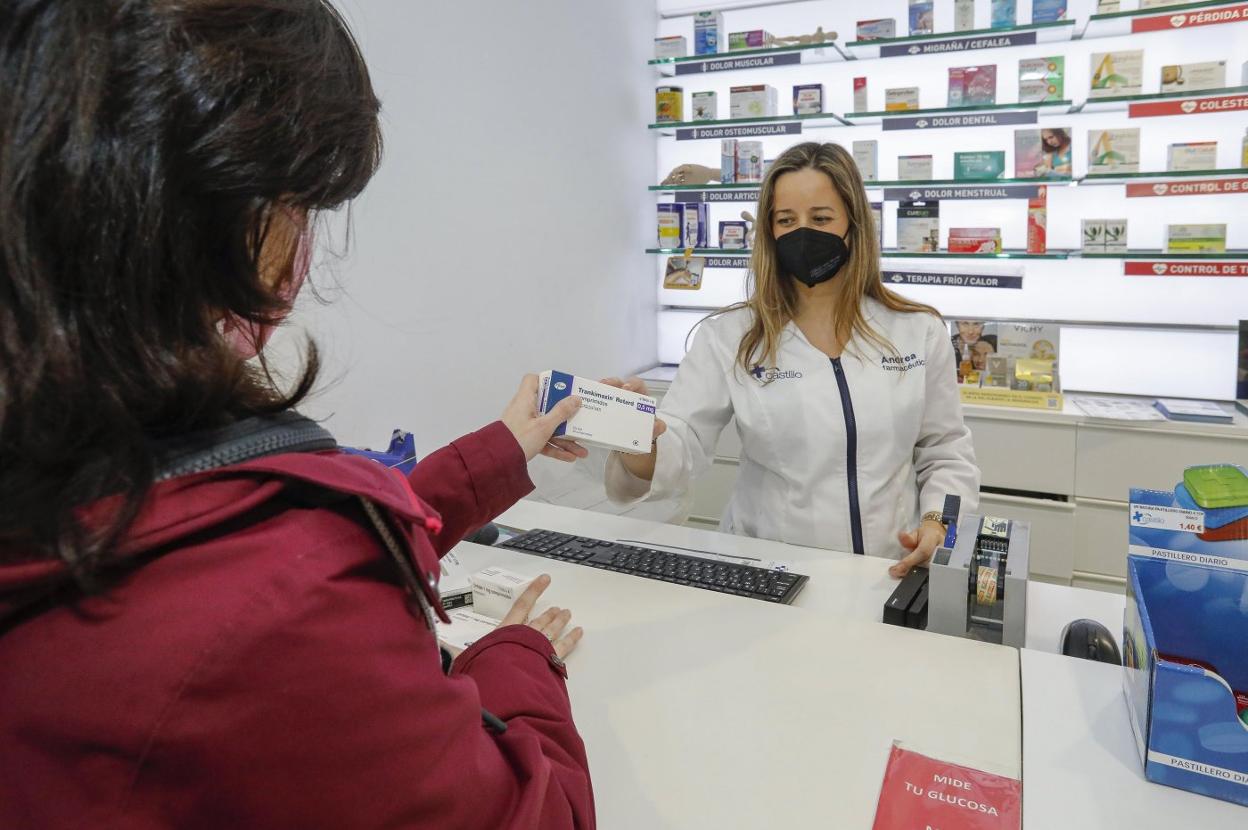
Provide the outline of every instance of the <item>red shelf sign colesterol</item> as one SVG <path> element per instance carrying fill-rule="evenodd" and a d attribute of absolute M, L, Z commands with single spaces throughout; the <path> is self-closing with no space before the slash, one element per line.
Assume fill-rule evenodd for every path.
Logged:
<path fill-rule="evenodd" d="M 1248 111 L 1248 93 L 1222 96 L 1155 101 L 1129 104 L 1128 112 L 1129 118 L 1203 114 L 1223 112 Z"/>
<path fill-rule="evenodd" d="M 1248 21 L 1248 3 L 1221 8 L 1212 8 L 1206 10 L 1138 18 L 1132 21 L 1132 33 L 1178 29 L 1199 26 L 1214 25 Z"/>
<path fill-rule="evenodd" d="M 922 830 L 926 827 L 942 830 L 1018 830 L 1021 826 L 1021 784 L 1019 780 L 936 759 L 905 749 L 894 742 L 888 761 L 872 830 Z"/>

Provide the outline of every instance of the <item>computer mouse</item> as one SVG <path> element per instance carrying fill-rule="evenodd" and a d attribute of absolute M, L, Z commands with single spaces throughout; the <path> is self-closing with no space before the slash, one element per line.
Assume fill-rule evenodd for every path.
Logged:
<path fill-rule="evenodd" d="M 1120 665 L 1122 661 L 1121 654 L 1114 638 L 1108 629 L 1100 623 L 1089 619 L 1078 619 L 1066 625 L 1060 636 L 1060 650 L 1063 655 Z"/>

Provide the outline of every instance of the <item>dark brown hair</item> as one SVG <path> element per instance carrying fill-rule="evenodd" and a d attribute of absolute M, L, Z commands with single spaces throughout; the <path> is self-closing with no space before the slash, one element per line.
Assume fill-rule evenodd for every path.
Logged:
<path fill-rule="evenodd" d="M 336 207 L 360 193 L 380 161 L 379 107 L 362 56 L 344 20 L 326 0 L 8 0 L 0 4 L 0 560 L 61 557 L 84 584 L 137 512 L 155 476 L 155 441 L 291 407 L 309 392 L 318 368 L 315 345 L 308 343 L 302 376 L 284 393 L 264 367 L 246 363 L 223 341 L 217 326 L 228 315 L 257 323 L 272 322 L 287 309 L 277 289 L 261 280 L 260 255 L 278 205 L 303 213 Z M 102 527 L 81 525 L 80 508 L 113 495 L 119 505 Z"/>

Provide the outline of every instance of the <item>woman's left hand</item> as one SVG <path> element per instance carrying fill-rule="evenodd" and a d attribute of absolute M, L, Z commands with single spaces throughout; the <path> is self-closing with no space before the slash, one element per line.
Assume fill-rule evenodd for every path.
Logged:
<path fill-rule="evenodd" d="M 938 522 L 928 520 L 922 523 L 916 531 L 898 533 L 898 538 L 903 547 L 910 553 L 889 568 L 890 575 L 896 578 L 901 578 L 907 575 L 914 567 L 926 564 L 932 557 L 937 547 L 943 542 L 945 535 L 945 527 Z"/>

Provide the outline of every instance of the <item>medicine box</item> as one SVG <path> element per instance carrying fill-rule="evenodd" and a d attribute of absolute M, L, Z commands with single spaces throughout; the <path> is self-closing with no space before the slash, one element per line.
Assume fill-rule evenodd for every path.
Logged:
<path fill-rule="evenodd" d="M 713 11 L 703 11 L 694 13 L 694 46 L 696 55 L 715 54 L 719 52 L 724 33 L 723 16 L 721 12 Z"/>
<path fill-rule="evenodd" d="M 1140 128 L 1122 128 L 1124 129 L 1089 130 L 1089 152 L 1088 173 L 1105 173 L 1138 172 L 1140 156 Z"/>
<path fill-rule="evenodd" d="M 1105 253 L 1105 245 L 1104 241 L 1105 225 L 1104 220 L 1092 219 L 1082 219 L 1082 250 L 1095 253 Z"/>
<path fill-rule="evenodd" d="M 861 113 L 868 112 L 868 83 L 866 77 L 855 77 L 853 80 L 853 102 L 854 112 Z"/>
<path fill-rule="evenodd" d="M 919 108 L 919 87 L 904 87 L 900 88 L 886 88 L 885 105 L 885 111 L 900 111 L 915 110 Z"/>
<path fill-rule="evenodd" d="M 1167 253 L 1226 253 L 1226 224 L 1171 224 L 1166 226 L 1166 241 L 1165 245 Z"/>
<path fill-rule="evenodd" d="M 1061 21 L 1065 19 L 1067 12 L 1067 0 L 1033 0 L 1032 9 L 1032 22 L 1036 23 Z"/>
<path fill-rule="evenodd" d="M 1027 230 L 1027 242 L 1026 253 L 1031 254 L 1044 254 L 1047 250 L 1047 187 L 1041 187 L 1037 196 L 1028 199 Z"/>
<path fill-rule="evenodd" d="M 1176 143 L 1169 145 L 1167 157 L 1167 172 L 1208 171 L 1215 170 L 1217 166 L 1217 141 L 1206 141 L 1204 142 Z"/>
<path fill-rule="evenodd" d="M 909 32 L 910 36 L 932 34 L 934 30 L 934 0 L 909 0 Z"/>
<path fill-rule="evenodd" d="M 996 65 L 967 67 L 955 67 L 948 69 L 948 107 L 993 105 L 996 99 Z"/>
<path fill-rule="evenodd" d="M 1161 92 L 1166 93 L 1174 93 L 1191 92 L 1223 88 L 1226 84 L 1226 61 L 1216 61 L 1187 64 L 1166 65 L 1161 68 Z"/>
<path fill-rule="evenodd" d="M 717 119 L 717 93 L 713 91 L 701 91 L 692 93 L 691 97 L 692 115 L 692 120 L 696 121 L 713 120 Z"/>
<path fill-rule="evenodd" d="M 872 218 L 876 232 L 877 244 L 880 249 L 883 249 L 884 244 L 883 229 L 883 202 L 871 202 L 870 206 Z"/>
<path fill-rule="evenodd" d="M 1054 56 L 1045 58 L 1023 59 L 1019 61 L 1019 103 L 1031 103 L 1063 100 L 1064 92 L 1064 56 Z"/>
<path fill-rule="evenodd" d="M 732 250 L 745 249 L 747 225 L 744 221 L 731 220 L 719 222 L 719 245 L 721 249 Z"/>
<path fill-rule="evenodd" d="M 1000 228 L 951 228 L 949 232 L 948 247 L 949 253 L 965 253 L 969 254 L 986 253 L 1001 253 L 1001 247 Z"/>
<path fill-rule="evenodd" d="M 896 37 L 896 19 L 889 18 L 887 19 L 878 19 L 857 21 L 856 30 L 856 36 L 859 41 L 864 41 L 884 39 L 891 39 Z"/>
<path fill-rule="evenodd" d="M 658 203 L 657 208 L 657 237 L 658 247 L 664 249 L 680 249 L 683 236 L 684 219 L 682 203 Z"/>
<path fill-rule="evenodd" d="M 1036 360 L 1057 360 L 1060 338 L 1060 325 L 1051 323 L 1014 323 L 1002 322 L 997 324 L 996 331 L 997 344 L 996 353 L 1011 360 L 1029 359 Z"/>
<path fill-rule="evenodd" d="M 866 182 L 878 181 L 878 140 L 858 140 L 853 142 L 852 149 L 853 157 L 862 178 Z"/>
<path fill-rule="evenodd" d="M 1089 98 L 1099 98 L 1136 95 L 1141 94 L 1143 81 L 1143 50 L 1124 51 L 1101 53 L 1094 53 L 1091 58 L 1091 67 L 1092 77 Z"/>
<path fill-rule="evenodd" d="M 656 123 L 670 123 L 683 121 L 683 87 L 665 86 L 656 89 Z"/>
<path fill-rule="evenodd" d="M 749 141 L 739 140 L 737 144 L 736 167 L 736 182 L 741 183 L 761 182 L 764 174 L 763 143 L 759 141 Z"/>
<path fill-rule="evenodd" d="M 728 184 L 736 182 L 736 171 L 738 146 L 738 139 L 721 139 L 721 183 Z"/>
<path fill-rule="evenodd" d="M 793 111 L 795 115 L 806 115 L 821 114 L 823 110 L 823 84 L 818 84 L 793 85 Z"/>
<path fill-rule="evenodd" d="M 491 633 L 498 627 L 500 620 L 486 616 L 474 610 L 472 606 L 452 609 L 447 612 L 450 623 L 445 623 L 439 620 L 435 622 L 437 640 L 441 646 L 451 653 L 452 657 L 456 657 L 479 640 Z"/>
<path fill-rule="evenodd" d="M 691 203 L 682 203 L 683 211 L 683 223 L 681 243 L 681 248 L 704 248 L 708 246 L 708 206 L 705 202 Z"/>
<path fill-rule="evenodd" d="M 975 29 L 975 0 L 954 0 L 954 31 L 958 32 L 965 31 L 969 31 Z"/>
<path fill-rule="evenodd" d="M 902 181 L 931 181 L 933 177 L 933 157 L 929 155 L 907 155 L 898 157 L 898 179 Z"/>
<path fill-rule="evenodd" d="M 518 574 L 500 567 L 489 567 L 472 574 L 471 579 L 473 595 L 473 611 L 480 616 L 500 620 L 505 617 L 521 594 L 526 590 L 536 577 Z"/>
<path fill-rule="evenodd" d="M 1016 0 L 991 0 L 991 28 L 1014 28 L 1017 23 L 1017 15 Z"/>
<path fill-rule="evenodd" d="M 681 36 L 654 38 L 656 59 L 682 58 L 687 56 L 687 42 L 685 37 Z"/>
<path fill-rule="evenodd" d="M 1003 175 L 1005 164 L 1005 151 L 963 151 L 954 153 L 955 171 L 954 180 L 982 181 L 998 179 Z"/>
<path fill-rule="evenodd" d="M 1127 231 L 1128 219 L 1108 219 L 1103 221 L 1104 233 L 1104 244 L 1106 253 L 1126 253 L 1128 249 Z"/>
<path fill-rule="evenodd" d="M 898 208 L 897 231 L 897 246 L 899 251 L 914 252 L 935 252 L 939 250 L 939 201 L 922 202 L 902 201 Z"/>
<path fill-rule="evenodd" d="M 539 376 L 538 413 L 547 413 L 564 398 L 577 395 L 582 401 L 582 406 L 569 420 L 556 429 L 554 434 L 582 443 L 628 453 L 648 453 L 651 448 L 656 408 L 656 399 L 550 369 Z"/>
<path fill-rule="evenodd" d="M 769 117 L 777 115 L 777 92 L 775 88 L 768 85 L 751 85 L 730 87 L 730 118 L 737 119 Z"/>
<path fill-rule="evenodd" d="M 774 36 L 762 29 L 729 33 L 729 50 L 738 50 L 764 48 L 771 45 Z"/>

